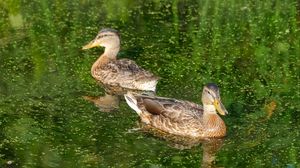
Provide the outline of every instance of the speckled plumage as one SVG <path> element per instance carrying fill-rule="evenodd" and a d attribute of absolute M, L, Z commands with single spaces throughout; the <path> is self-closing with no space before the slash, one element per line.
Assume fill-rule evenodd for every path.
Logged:
<path fill-rule="evenodd" d="M 157 83 L 159 78 L 150 72 L 145 70 L 137 65 L 134 61 L 127 59 L 116 59 L 118 53 L 120 48 L 120 40 L 119 35 L 117 31 L 113 29 L 102 29 L 98 34 L 95 39 L 90 42 L 90 43 L 83 47 L 83 49 L 87 49 L 98 46 L 102 46 L 105 47 L 105 51 L 97 60 L 93 65 L 91 69 L 91 73 L 94 78 L 101 84 L 111 93 L 119 92 L 123 90 L 132 90 L 151 91 L 155 92 Z"/>
<path fill-rule="evenodd" d="M 127 59 L 121 59 L 119 60 L 111 60 L 105 64 L 101 64 L 96 68 L 92 71 L 92 75 L 95 79 L 103 84 L 107 87 L 112 88 L 122 88 L 136 90 L 148 90 L 155 91 L 155 87 L 157 83 L 159 78 L 154 75 L 148 71 L 144 70 L 144 69 L 139 67 L 134 61 Z M 150 87 L 144 86 L 148 84 L 150 85 Z"/>
<path fill-rule="evenodd" d="M 187 101 L 172 99 L 170 98 L 145 96 L 131 93 L 126 93 L 125 98 L 130 107 L 134 109 L 139 115 L 141 119 L 141 121 L 149 125 L 154 128 L 164 131 L 171 134 L 196 138 L 217 137 L 222 137 L 226 135 L 226 128 L 225 124 L 221 118 L 215 112 L 205 111 L 203 106 Z"/>

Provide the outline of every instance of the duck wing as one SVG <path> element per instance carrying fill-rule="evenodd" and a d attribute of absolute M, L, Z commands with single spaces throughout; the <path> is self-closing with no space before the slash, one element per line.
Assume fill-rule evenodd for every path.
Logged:
<path fill-rule="evenodd" d="M 155 86 L 156 88 L 157 81 L 159 78 L 150 72 L 138 66 L 134 61 L 127 59 L 121 59 L 117 60 L 111 61 L 97 68 L 96 73 L 94 74 L 98 80 L 104 84 L 111 85 L 113 85 L 125 88 L 141 90 L 151 90 L 155 91 Z"/>
<path fill-rule="evenodd" d="M 197 121 L 197 122 L 201 121 L 203 113 L 203 109 L 202 106 L 192 102 L 179 100 L 168 98 L 158 97 L 142 96 L 137 99 L 138 103 L 138 106 L 143 106 L 144 109 L 148 112 L 154 116 L 159 117 L 161 117 L 169 120 L 172 122 L 180 123 L 190 121 Z"/>

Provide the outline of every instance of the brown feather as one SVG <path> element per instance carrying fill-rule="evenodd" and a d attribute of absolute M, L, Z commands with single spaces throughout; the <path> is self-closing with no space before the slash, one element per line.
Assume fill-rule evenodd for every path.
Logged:
<path fill-rule="evenodd" d="M 160 78 L 149 72 L 147 71 L 137 65 L 134 61 L 127 59 L 121 59 L 119 60 L 112 60 L 93 69 L 92 72 L 94 78 L 105 85 L 115 85 L 128 89 L 144 90 L 147 89 L 140 88 L 140 86 L 146 83 L 156 81 Z"/>
<path fill-rule="evenodd" d="M 156 115 L 160 115 L 163 111 L 164 110 L 162 106 L 158 103 L 157 102 L 150 99 L 143 99 L 144 106 L 147 111 L 152 114 Z"/>
<path fill-rule="evenodd" d="M 202 106 L 191 102 L 173 99 L 172 98 L 156 97 L 141 95 L 135 95 L 138 103 L 138 107 L 142 110 L 143 114 L 147 114 L 148 115 L 141 115 L 142 120 L 150 121 L 151 126 L 162 131 L 172 134 L 184 136 L 201 138 L 210 137 L 222 137 L 226 135 L 226 127 L 222 119 L 216 114 L 209 114 L 205 113 Z M 149 117 L 145 119 L 145 116 Z"/>

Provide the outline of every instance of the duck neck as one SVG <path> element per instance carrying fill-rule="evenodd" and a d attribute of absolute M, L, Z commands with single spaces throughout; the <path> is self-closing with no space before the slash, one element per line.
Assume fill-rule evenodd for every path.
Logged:
<path fill-rule="evenodd" d="M 108 58 L 109 56 L 109 59 L 115 60 L 120 49 L 120 47 L 118 44 L 117 46 L 107 47 L 105 47 L 105 50 L 103 55 L 107 56 Z"/>
<path fill-rule="evenodd" d="M 112 60 L 116 60 L 116 58 L 120 48 L 119 46 L 115 47 L 106 47 L 104 52 L 94 63 L 91 69 L 92 76 L 93 74 L 97 68 L 98 67 L 107 63 Z"/>
<path fill-rule="evenodd" d="M 204 113 L 205 114 L 216 114 L 216 109 L 214 105 L 205 104 L 203 105 Z"/>

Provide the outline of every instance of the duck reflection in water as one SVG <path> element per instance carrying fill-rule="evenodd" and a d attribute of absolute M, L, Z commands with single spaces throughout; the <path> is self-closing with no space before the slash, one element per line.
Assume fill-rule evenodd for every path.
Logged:
<path fill-rule="evenodd" d="M 106 112 L 110 112 L 115 110 L 119 108 L 119 104 L 120 98 L 118 95 L 111 95 L 106 93 L 105 96 L 96 97 L 92 96 L 83 96 L 84 99 L 93 103 L 94 103 L 95 106 L 99 108 L 99 111 Z"/>
<path fill-rule="evenodd" d="M 103 108 L 103 110 L 109 111 L 117 108 L 119 103 L 119 95 L 123 95 L 125 93 L 129 90 L 151 92 L 155 92 L 157 83 L 159 78 L 150 72 L 145 70 L 137 65 L 134 61 L 127 59 L 117 59 L 117 55 L 120 49 L 120 38 L 119 34 L 116 30 L 107 28 L 101 30 L 94 39 L 82 48 L 83 50 L 92 48 L 100 46 L 105 48 L 104 52 L 96 61 L 92 66 L 91 70 L 91 74 L 94 79 L 105 88 L 106 96 L 95 98 L 97 97 L 84 96 L 85 99 L 94 102 L 98 107 Z M 109 107 L 109 102 L 111 103 L 111 107 Z"/>
<path fill-rule="evenodd" d="M 109 90 L 105 89 L 105 96 L 83 96 L 84 99 L 88 101 L 93 103 L 95 106 L 99 108 L 99 111 L 104 112 L 111 112 L 115 111 L 119 109 L 119 104 L 122 99 L 123 101 L 123 97 L 125 93 L 124 91 L 120 91 L 118 92 L 114 91 L 113 93 Z M 132 92 L 144 95 L 153 96 L 155 95 L 155 92 L 147 91 L 149 92 L 144 91 L 132 90 L 130 90 L 131 93 Z M 129 91 L 129 90 L 128 88 L 127 91 Z M 102 87 L 105 88 L 105 86 Z"/>
<path fill-rule="evenodd" d="M 163 140 L 167 142 L 168 146 L 180 150 L 194 150 L 198 151 L 200 149 L 198 148 L 201 144 L 202 154 L 202 160 L 199 160 L 200 166 L 202 168 L 208 168 L 217 167 L 216 164 L 216 158 L 217 154 L 221 149 L 223 145 L 225 139 L 224 137 L 218 138 L 201 138 L 203 139 L 189 137 L 179 136 L 162 131 L 142 122 L 138 122 L 138 128 L 133 130 L 139 133 L 141 132 L 147 135 L 156 137 Z"/>

